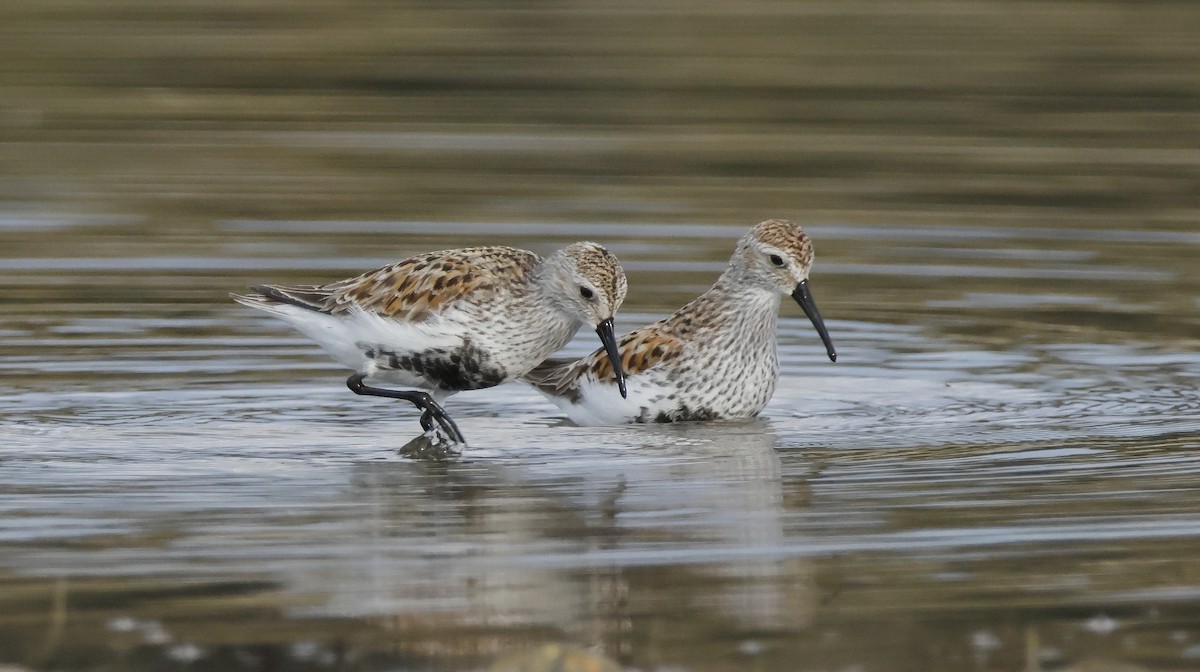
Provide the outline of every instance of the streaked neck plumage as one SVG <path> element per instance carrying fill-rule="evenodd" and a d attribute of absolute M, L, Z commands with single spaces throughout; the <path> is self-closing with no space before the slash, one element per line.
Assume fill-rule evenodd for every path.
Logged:
<path fill-rule="evenodd" d="M 509 308 L 508 322 L 519 323 L 521 329 L 519 334 L 513 334 L 509 337 L 520 341 L 528 341 L 534 363 L 542 361 L 568 342 L 582 325 L 570 310 L 570 306 L 563 301 L 561 291 L 555 291 L 556 283 L 560 282 L 556 276 L 563 261 L 559 252 L 541 260 L 532 271 L 528 284 L 519 290 L 521 294 L 518 300 Z"/>
<path fill-rule="evenodd" d="M 776 291 L 763 288 L 748 280 L 744 269 L 735 262 L 730 265 L 709 290 L 689 304 L 688 308 L 713 316 L 713 327 L 718 335 L 713 341 L 721 341 L 735 348 L 768 353 L 773 360 L 776 347 L 776 333 L 777 317 L 782 296 Z"/>

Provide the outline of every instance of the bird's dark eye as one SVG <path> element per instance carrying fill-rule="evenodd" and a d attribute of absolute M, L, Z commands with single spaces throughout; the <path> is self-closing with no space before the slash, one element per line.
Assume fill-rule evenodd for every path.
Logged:
<path fill-rule="evenodd" d="M 593 290 L 587 287 L 580 287 L 580 295 L 585 299 L 590 300 L 594 298 L 595 294 Z"/>
<path fill-rule="evenodd" d="M 784 266 L 784 260 L 781 256 L 776 254 L 772 254 L 769 258 L 772 264 L 776 266 L 780 267 Z"/>

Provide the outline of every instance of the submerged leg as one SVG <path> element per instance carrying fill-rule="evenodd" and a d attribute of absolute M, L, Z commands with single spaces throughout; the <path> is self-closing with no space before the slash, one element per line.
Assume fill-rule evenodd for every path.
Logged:
<path fill-rule="evenodd" d="M 452 442 L 465 444 L 465 439 L 455 423 L 439 404 L 427 393 L 419 390 L 408 391 L 392 390 L 370 386 L 364 383 L 365 375 L 358 373 L 349 377 L 346 383 L 349 389 L 359 395 L 376 396 L 404 400 L 414 404 L 419 409 L 423 411 L 421 418 L 421 426 L 427 431 L 432 428 L 434 421 L 438 424 Z"/>

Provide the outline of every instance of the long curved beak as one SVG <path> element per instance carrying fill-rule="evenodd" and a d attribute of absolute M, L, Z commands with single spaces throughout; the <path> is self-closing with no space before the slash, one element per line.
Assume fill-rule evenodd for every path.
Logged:
<path fill-rule="evenodd" d="M 830 360 L 836 362 L 836 352 L 822 318 L 809 292 L 807 280 L 802 280 L 796 287 L 791 296 L 801 307 L 816 329 L 827 350 Z"/>
<path fill-rule="evenodd" d="M 613 319 L 609 318 L 598 325 L 596 331 L 601 341 L 609 359 L 613 367 L 619 390 L 622 398 L 627 398 L 627 392 L 625 376 L 621 363 L 621 356 L 618 348 L 614 331 Z"/>

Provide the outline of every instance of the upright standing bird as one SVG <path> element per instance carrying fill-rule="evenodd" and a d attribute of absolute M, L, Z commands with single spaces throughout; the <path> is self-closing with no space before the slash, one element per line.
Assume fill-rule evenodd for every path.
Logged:
<path fill-rule="evenodd" d="M 786 220 L 772 219 L 758 224 L 740 240 L 726 270 L 709 290 L 665 319 L 624 335 L 618 343 L 620 364 L 599 350 L 575 362 L 553 358 L 533 368 L 524 378 L 580 425 L 686 421 L 756 416 L 772 397 L 779 373 L 776 337 L 777 314 L 782 296 L 790 296 L 801 306 L 821 337 L 831 361 L 836 361 L 836 352 L 807 286 L 814 255 L 812 243 L 801 228 Z M 628 395 L 621 378 L 627 376 Z"/>
<path fill-rule="evenodd" d="M 421 410 L 421 427 L 428 432 L 437 424 L 451 442 L 465 443 L 461 431 L 440 405 L 444 399 L 459 391 L 488 388 L 519 377 L 567 343 L 583 323 L 595 328 L 615 374 L 614 381 L 624 395 L 624 380 L 613 333 L 613 317 L 626 296 L 627 280 L 616 257 L 595 242 L 577 242 L 544 258 L 525 250 L 497 246 L 438 251 L 412 257 L 350 279 L 321 286 L 256 286 L 246 295 L 231 294 L 235 301 L 282 319 L 319 344 L 334 360 L 355 371 L 346 384 L 355 393 L 407 400 Z M 367 385 L 367 381 L 403 386 L 414 390 L 394 390 Z"/>

